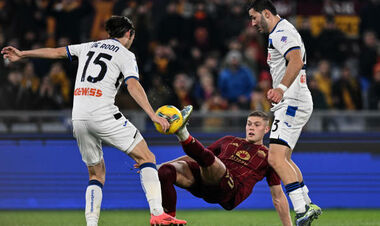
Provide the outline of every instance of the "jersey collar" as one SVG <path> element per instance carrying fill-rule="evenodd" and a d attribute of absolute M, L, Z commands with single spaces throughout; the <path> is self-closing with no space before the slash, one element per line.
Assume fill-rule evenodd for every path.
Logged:
<path fill-rule="evenodd" d="M 273 33 L 273 32 L 276 28 L 279 23 L 283 20 L 285 19 L 281 18 L 277 23 L 269 34 Z"/>
<path fill-rule="evenodd" d="M 112 38 L 110 39 L 116 41 L 120 43 L 120 41 L 119 40 L 115 38 Z"/>

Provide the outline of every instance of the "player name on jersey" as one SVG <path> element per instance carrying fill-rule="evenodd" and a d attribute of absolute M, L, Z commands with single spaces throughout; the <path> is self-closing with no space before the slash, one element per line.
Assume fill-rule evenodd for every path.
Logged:
<path fill-rule="evenodd" d="M 96 42 L 92 44 L 91 47 L 92 48 L 98 48 L 110 50 L 115 52 L 119 52 L 118 51 L 120 48 L 119 47 L 112 44 L 107 44 L 103 43 L 103 44 L 100 42 Z"/>

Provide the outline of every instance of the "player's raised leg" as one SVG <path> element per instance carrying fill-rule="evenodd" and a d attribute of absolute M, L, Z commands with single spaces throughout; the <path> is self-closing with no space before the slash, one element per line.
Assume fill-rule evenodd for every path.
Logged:
<path fill-rule="evenodd" d="M 86 201 L 85 214 L 87 226 L 97 226 L 100 214 L 101 205 L 102 201 L 102 189 L 105 182 L 105 166 L 103 158 L 101 162 L 93 166 L 88 166 L 89 177 L 89 181 L 85 197 Z"/>
<path fill-rule="evenodd" d="M 139 166 L 140 170 L 140 177 L 142 186 L 149 204 L 151 216 L 150 225 L 163 225 L 178 224 L 185 225 L 187 221 L 179 220 L 165 213 L 164 213 L 162 205 L 161 187 L 155 162 L 155 157 L 151 151 L 149 150 L 145 140 L 141 139 L 141 141 L 134 147 L 132 151 L 127 154 L 134 159 Z"/>
<path fill-rule="evenodd" d="M 196 139 L 190 135 L 187 129 L 186 125 L 193 109 L 194 108 L 190 105 L 185 106 L 181 113 L 183 117 L 183 124 L 175 133 L 175 134 L 181 143 L 184 151 L 188 156 L 192 158 L 200 165 L 201 169 L 201 175 L 204 182 L 208 184 L 215 184 L 219 182 L 226 172 L 226 168 L 224 164 L 217 158 L 216 159 L 213 152 L 207 149 Z"/>

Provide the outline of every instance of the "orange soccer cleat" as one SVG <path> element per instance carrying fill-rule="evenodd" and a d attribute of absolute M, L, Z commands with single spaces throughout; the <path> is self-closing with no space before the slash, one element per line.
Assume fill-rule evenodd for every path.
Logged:
<path fill-rule="evenodd" d="M 173 217 L 165 213 L 162 214 L 158 216 L 151 215 L 150 224 L 152 226 L 167 226 L 171 225 L 176 226 L 183 226 L 187 224 L 188 223 L 184 220 L 180 220 Z"/>

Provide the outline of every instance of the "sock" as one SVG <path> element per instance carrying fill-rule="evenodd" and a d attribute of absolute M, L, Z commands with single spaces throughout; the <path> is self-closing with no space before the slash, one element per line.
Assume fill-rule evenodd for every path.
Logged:
<path fill-rule="evenodd" d="M 88 226 L 95 226 L 98 224 L 98 220 L 99 218 L 102 199 L 102 191 L 103 185 L 97 180 L 90 180 L 86 191 L 86 202 L 85 213 L 86 221 Z"/>
<path fill-rule="evenodd" d="M 196 139 L 189 135 L 187 139 L 185 141 L 181 142 L 183 149 L 187 155 L 194 159 L 201 167 L 206 167 L 211 166 L 214 162 L 215 161 L 215 157 L 214 153 L 207 149 Z"/>
<path fill-rule="evenodd" d="M 293 183 L 292 183 L 285 185 L 286 192 L 289 196 L 293 205 L 294 211 L 297 213 L 302 213 L 306 211 L 305 204 L 306 206 L 306 203 L 304 199 L 302 187 L 301 189 L 300 184 L 299 182 L 295 182 Z"/>
<path fill-rule="evenodd" d="M 175 134 L 180 142 L 182 142 L 186 140 L 187 140 L 190 135 L 188 131 L 186 126 L 182 127 L 184 128 L 179 129 L 177 133 Z"/>
<path fill-rule="evenodd" d="M 158 173 L 161 185 L 162 197 L 162 205 L 166 213 L 174 217 L 175 217 L 176 213 L 176 207 L 177 195 L 176 191 L 174 187 L 174 183 L 176 182 L 176 170 L 174 166 L 170 164 L 165 164 L 159 168 Z"/>
<path fill-rule="evenodd" d="M 305 185 L 303 181 L 300 183 L 300 187 L 302 188 L 304 197 L 305 200 L 308 205 L 311 203 L 311 200 L 308 194 L 309 192 L 309 191 L 306 185 Z"/>
<path fill-rule="evenodd" d="M 155 163 L 145 163 L 140 166 L 140 178 L 142 186 L 142 187 L 146 195 L 147 200 L 149 204 L 150 209 L 150 213 L 155 216 L 161 215 L 164 212 L 162 207 L 161 188 L 160 182 L 158 176 L 158 174 Z"/>

